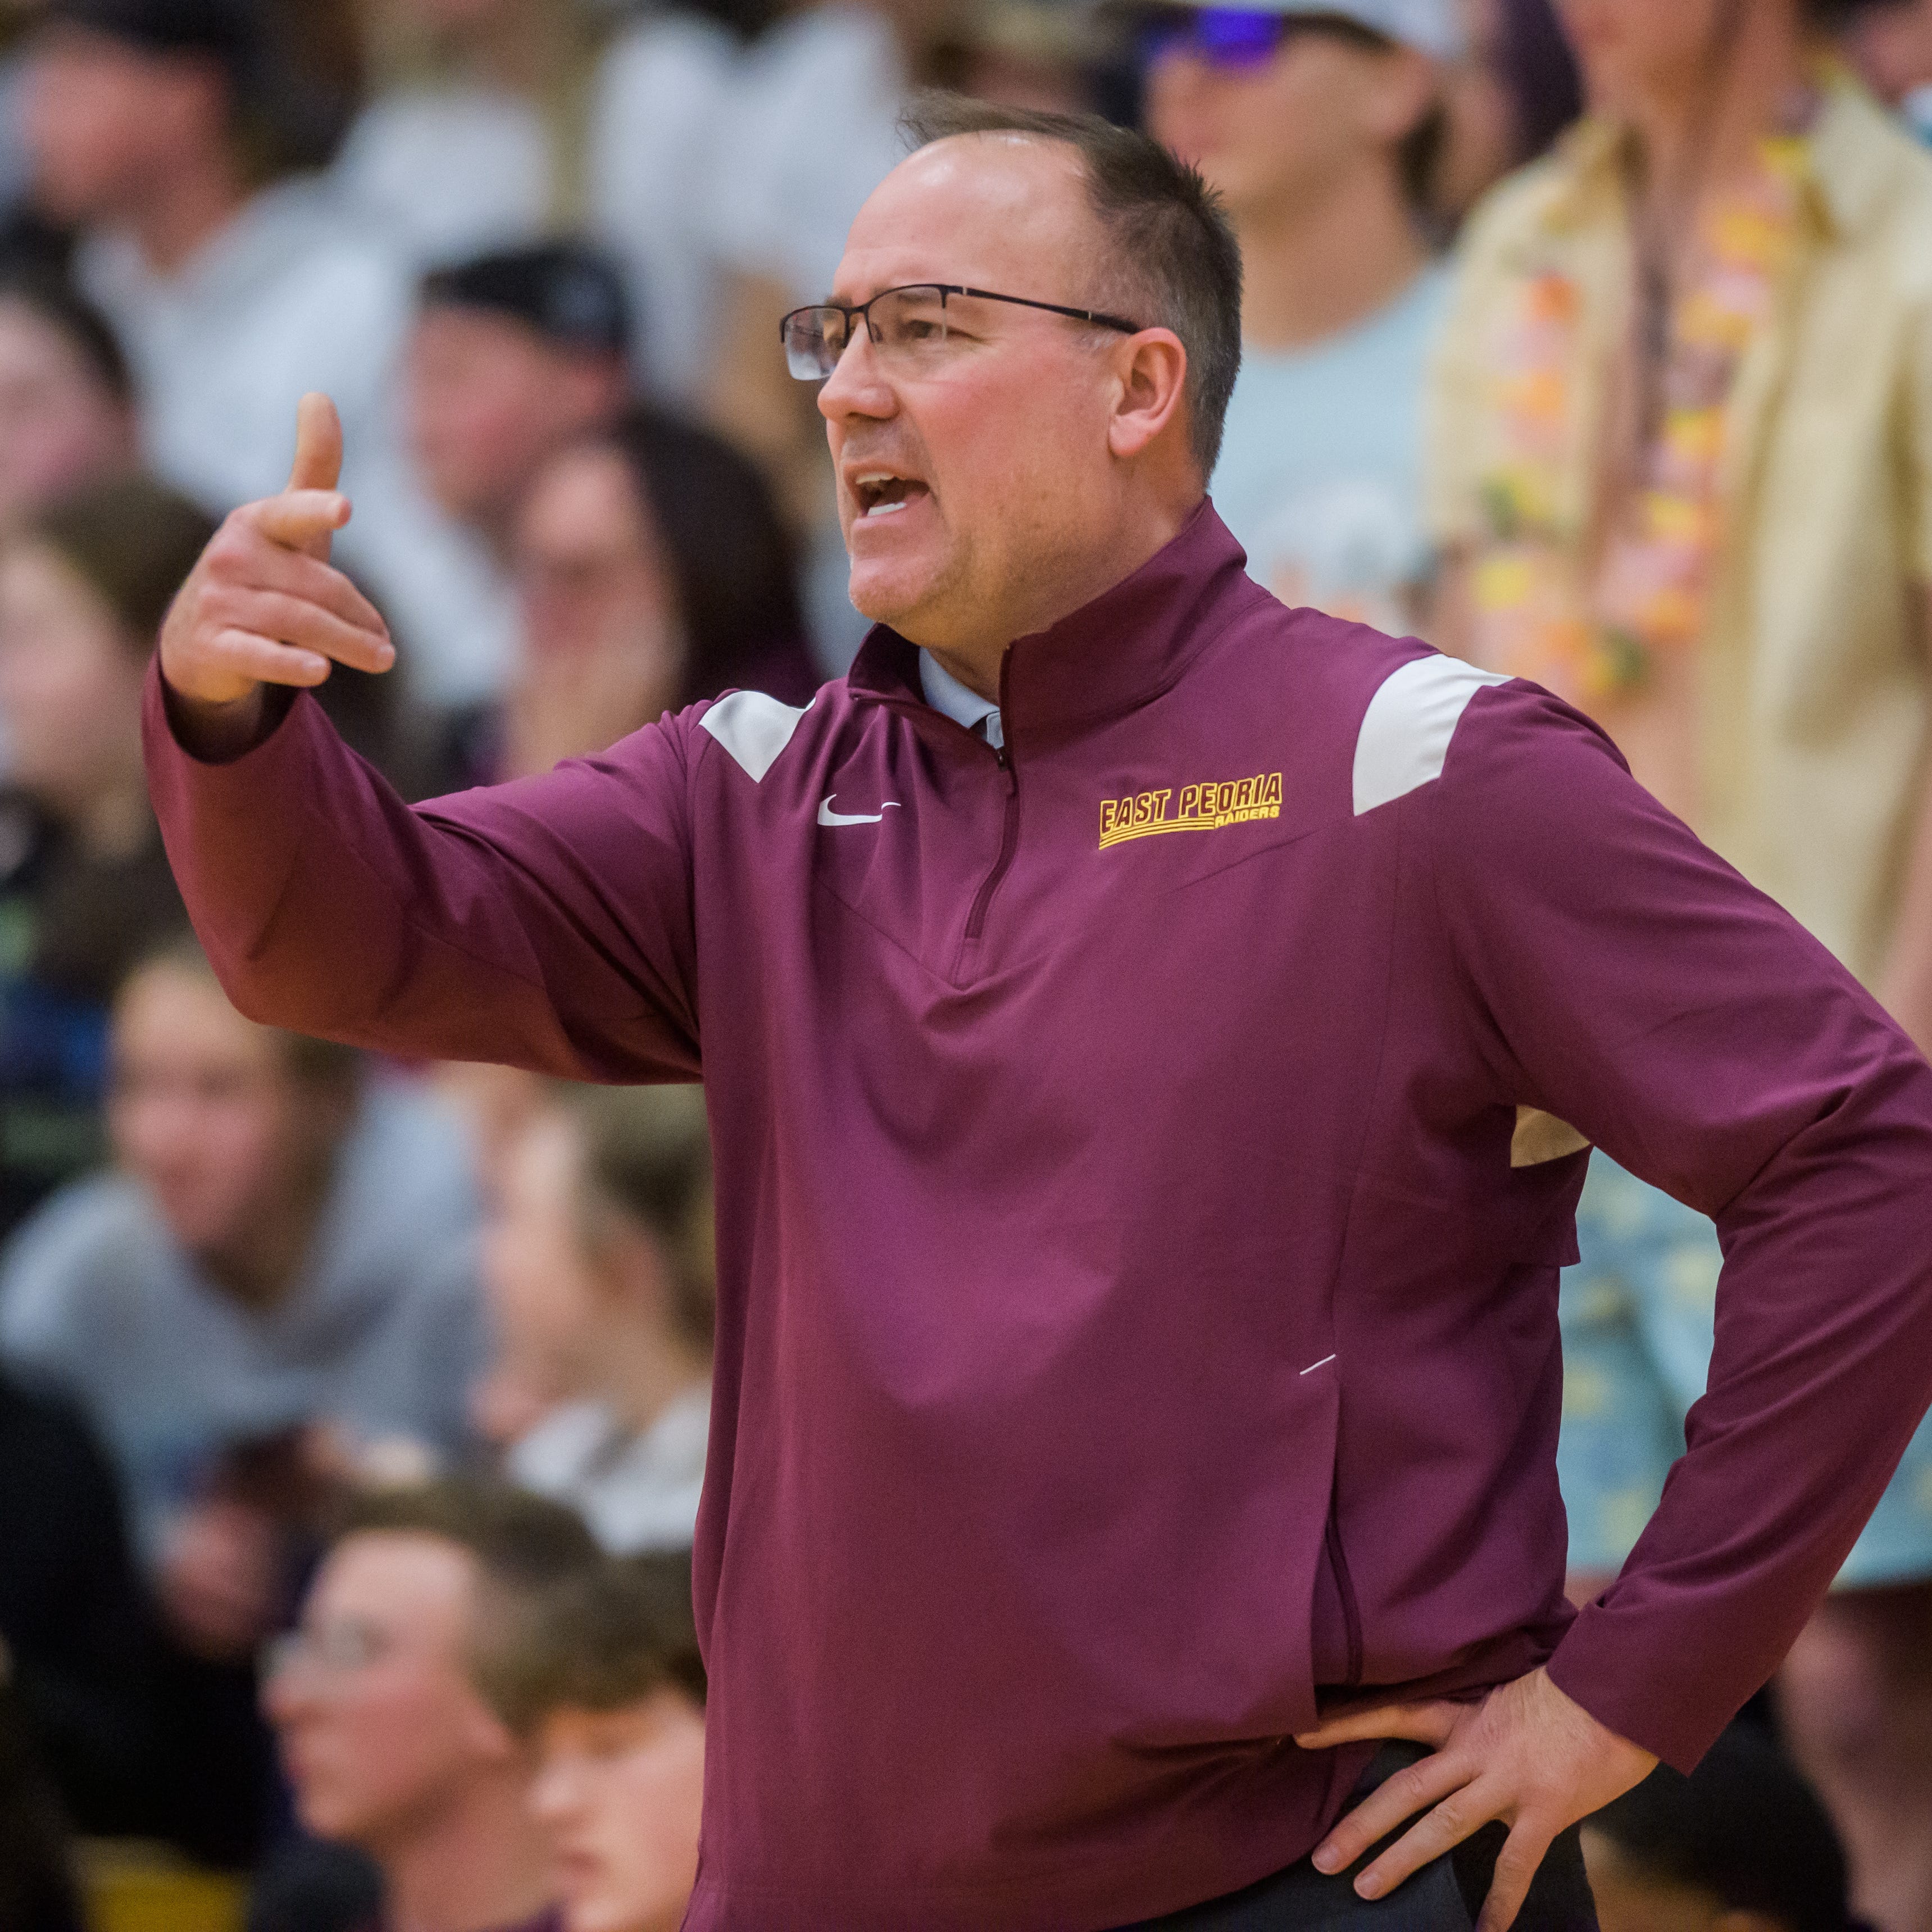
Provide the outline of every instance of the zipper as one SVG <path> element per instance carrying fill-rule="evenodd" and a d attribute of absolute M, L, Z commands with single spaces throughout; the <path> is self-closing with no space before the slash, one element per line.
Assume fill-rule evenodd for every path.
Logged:
<path fill-rule="evenodd" d="M 1006 775 L 1008 786 L 1000 848 L 994 866 L 979 889 L 969 914 L 964 937 L 969 944 L 981 938 L 991 901 L 1012 862 L 1017 849 L 1019 813 L 1017 774 L 1006 743 L 994 748 L 1000 769 Z M 999 686 L 1000 712 L 1004 728 L 1011 646 L 1002 657 Z"/>
<path fill-rule="evenodd" d="M 1019 805 L 1016 772 L 1002 748 L 998 753 L 1000 765 L 1006 775 L 1009 789 L 1005 806 L 1001 843 L 994 866 L 981 885 L 971 908 L 964 934 L 968 942 L 980 938 L 991 900 L 1012 863 L 1016 852 L 1018 832 Z"/>
<path fill-rule="evenodd" d="M 1346 1640 L 1347 1665 L 1346 1684 L 1352 1687 L 1360 1684 L 1364 1666 L 1362 1630 L 1359 1607 L 1332 1507 L 1325 1533 L 1326 1552 L 1342 1606 Z"/>

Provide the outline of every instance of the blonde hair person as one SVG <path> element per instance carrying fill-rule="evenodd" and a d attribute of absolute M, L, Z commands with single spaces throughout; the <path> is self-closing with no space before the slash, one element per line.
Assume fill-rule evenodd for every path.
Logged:
<path fill-rule="evenodd" d="M 499 1352 L 472 1403 L 479 1419 L 541 1418 L 509 1445 L 506 1467 L 514 1480 L 578 1508 L 606 1547 L 620 1552 L 689 1545 L 704 1471 L 715 1298 L 710 1153 L 702 1098 L 695 1088 L 562 1088 L 509 1149 L 485 1257 Z"/>

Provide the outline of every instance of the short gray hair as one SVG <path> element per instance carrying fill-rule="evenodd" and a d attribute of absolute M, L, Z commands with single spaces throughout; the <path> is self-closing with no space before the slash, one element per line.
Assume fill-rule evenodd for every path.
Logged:
<path fill-rule="evenodd" d="M 1240 358 L 1241 267 L 1239 247 L 1217 195 L 1196 171 L 1148 136 L 1094 116 L 1018 110 L 938 91 L 917 96 L 901 118 L 901 126 L 914 148 L 963 134 L 1012 133 L 1068 144 L 1082 159 L 1092 209 L 1112 246 L 1105 288 L 1091 298 L 1144 322 L 1171 328 L 1185 349 L 1190 439 L 1204 482 L 1214 470 Z"/>

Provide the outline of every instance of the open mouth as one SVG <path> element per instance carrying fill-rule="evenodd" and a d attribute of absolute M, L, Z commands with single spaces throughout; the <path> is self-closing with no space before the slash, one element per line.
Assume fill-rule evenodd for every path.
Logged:
<path fill-rule="evenodd" d="M 926 485 L 916 479 L 875 471 L 861 474 L 854 478 L 851 485 L 862 520 L 873 520 L 890 516 L 905 508 L 910 503 L 930 494 Z"/>

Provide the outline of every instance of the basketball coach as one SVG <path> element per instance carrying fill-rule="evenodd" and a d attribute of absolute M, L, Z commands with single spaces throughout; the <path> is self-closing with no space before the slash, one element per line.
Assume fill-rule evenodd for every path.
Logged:
<path fill-rule="evenodd" d="M 830 300 L 783 319 L 782 352 L 820 391 L 858 606 L 877 622 L 850 671 L 800 711 L 748 692 L 694 707 L 548 776 L 409 808 L 339 742 L 303 686 L 394 660 L 380 619 L 326 561 L 340 440 L 326 401 L 308 401 L 290 489 L 228 519 L 165 627 L 146 726 L 153 795 L 198 930 L 237 1004 L 263 1022 L 404 1054 L 502 1060 L 579 1080 L 704 1082 L 716 1150 L 720 1312 L 696 1604 L 712 1684 L 698 1932 L 1076 1932 L 1116 1927 L 1583 1929 L 1594 1923 L 1573 1826 L 1665 1760 L 1688 1768 L 1772 1670 L 1831 1580 L 1932 1394 L 1932 1069 L 1833 958 L 1649 799 L 1600 730 L 1539 689 L 1273 599 L 1204 498 L 1238 358 L 1239 257 L 1198 178 L 1134 134 L 939 99 L 913 116 L 915 148 L 858 216 Z M 1615 1586 L 1578 1614 L 1564 1602 L 1556 1288 L 1591 1145 L 1716 1220 L 1726 1256 L 1709 1385 L 1655 1516 Z"/>

